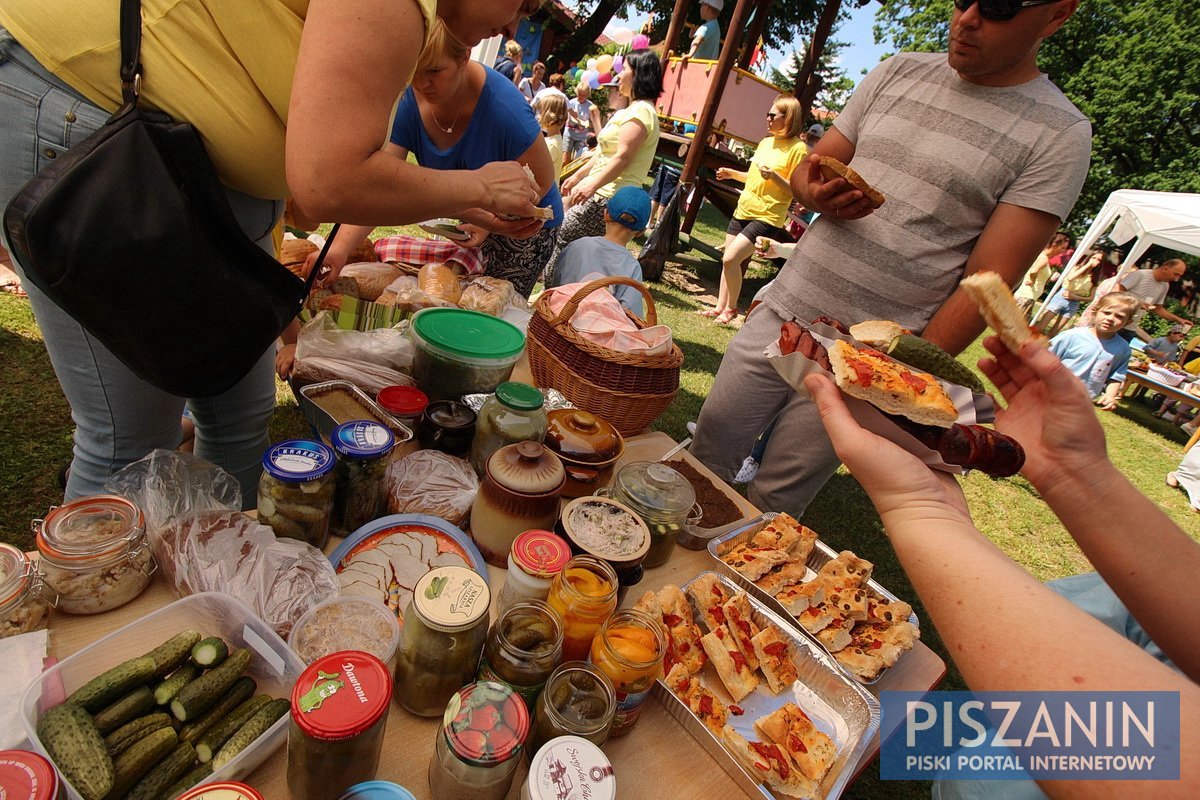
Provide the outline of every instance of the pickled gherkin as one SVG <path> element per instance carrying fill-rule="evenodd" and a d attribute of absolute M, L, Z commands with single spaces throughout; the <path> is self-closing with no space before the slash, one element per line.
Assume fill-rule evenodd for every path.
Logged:
<path fill-rule="evenodd" d="M 321 443 L 304 440 L 292 440 L 273 445 L 263 456 L 264 469 L 258 485 L 257 511 L 259 521 L 271 527 L 277 536 L 302 540 L 322 550 L 327 542 L 335 488 L 333 470 L 335 459 L 333 452 Z"/>
<path fill-rule="evenodd" d="M 334 428 L 331 438 L 338 461 L 335 470 L 336 485 L 332 524 L 333 529 L 342 535 L 347 535 L 383 515 L 386 507 L 385 475 L 395 440 L 390 430 L 383 425 L 373 421 L 362 420 L 344 423 Z"/>

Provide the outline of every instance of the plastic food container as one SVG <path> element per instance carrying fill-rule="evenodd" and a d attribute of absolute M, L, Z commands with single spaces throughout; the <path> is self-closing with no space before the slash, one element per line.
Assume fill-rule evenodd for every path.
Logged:
<path fill-rule="evenodd" d="M 546 743 L 533 757 L 527 778 L 522 787 L 520 800 L 612 800 L 616 798 L 616 779 L 611 763 L 598 746 L 585 739 L 569 735 L 556 738 Z"/>
<path fill-rule="evenodd" d="M 395 613 L 380 601 L 364 596 L 345 595 L 318 604 L 303 615 L 289 633 L 288 644 L 306 664 L 311 664 L 322 657 L 332 653 L 347 650 L 360 650 L 376 656 L 388 667 L 389 672 L 394 669 L 396 653 L 400 638 L 400 628 Z"/>
<path fill-rule="evenodd" d="M 456 399 L 467 394 L 494 392 L 499 384 L 508 380 L 525 347 L 525 336 L 517 327 L 503 320 L 480 312 L 451 308 L 422 309 L 413 317 L 410 332 L 414 346 L 413 377 L 431 400 Z"/>
<path fill-rule="evenodd" d="M 0 543 L 0 638 L 16 635 L 46 628 L 50 604 L 43 593 L 42 577 L 37 564 L 26 557 L 21 550 L 7 543 Z"/>
<path fill-rule="evenodd" d="M 146 538 L 144 517 L 140 509 L 129 500 L 113 495 L 98 495 L 83 498 L 52 509 L 44 520 L 34 520 L 32 524 L 41 558 L 41 567 L 47 588 L 58 595 L 58 610 L 74 614 L 96 614 L 121 606 L 138 596 L 146 587 L 156 567 Z"/>
<path fill-rule="evenodd" d="M 62 702 L 65 697 L 91 679 L 131 657 L 144 653 L 183 630 L 195 629 L 207 636 L 220 636 L 233 648 L 249 648 L 254 656 L 247 672 L 257 683 L 259 692 L 278 698 L 289 697 L 293 685 L 304 669 L 304 664 L 266 622 L 257 617 L 249 607 L 229 595 L 217 593 L 199 593 L 176 601 L 102 638 L 49 668 L 26 688 L 20 698 L 19 712 L 25 731 L 37 752 L 49 756 L 38 737 L 37 726 L 44 709 Z M 286 740 L 287 716 L 277 720 L 265 734 L 206 780 L 210 783 L 238 780 L 247 776 Z M 82 800 L 81 795 L 65 780 L 70 800 Z"/>
<path fill-rule="evenodd" d="M 7 800 L 59 800 L 65 796 L 64 782 L 60 781 L 56 771 L 47 759 L 36 753 L 20 750 L 0 751 L 0 798 Z"/>

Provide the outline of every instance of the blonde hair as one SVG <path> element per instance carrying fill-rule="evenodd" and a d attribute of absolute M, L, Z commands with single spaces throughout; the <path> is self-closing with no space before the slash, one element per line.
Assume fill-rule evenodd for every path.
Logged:
<path fill-rule="evenodd" d="M 557 93 L 550 93 L 543 96 L 538 102 L 538 117 L 539 123 L 543 129 L 553 133 L 561 132 L 562 128 L 566 121 L 567 115 L 567 106 L 565 97 Z"/>
<path fill-rule="evenodd" d="M 772 105 L 779 108 L 782 113 L 785 124 L 785 138 L 799 138 L 802 132 L 803 123 L 800 101 L 794 96 L 790 94 L 779 94 Z"/>
<path fill-rule="evenodd" d="M 1112 306 L 1116 306 L 1124 313 L 1126 321 L 1129 320 L 1139 304 L 1139 300 L 1134 295 L 1123 292 L 1111 292 L 1096 300 L 1092 313 L 1098 312 Z"/>
<path fill-rule="evenodd" d="M 440 17 L 435 19 L 428 32 L 426 43 L 417 61 L 416 71 L 430 69 L 443 58 L 448 58 L 453 61 L 460 62 L 464 61 L 469 57 L 470 49 L 464 44 L 447 28 L 446 28 Z"/>
<path fill-rule="evenodd" d="M 520 44 L 515 40 L 509 40 L 505 45 L 505 55 L 515 63 L 519 63 L 521 61 L 523 50 Z"/>

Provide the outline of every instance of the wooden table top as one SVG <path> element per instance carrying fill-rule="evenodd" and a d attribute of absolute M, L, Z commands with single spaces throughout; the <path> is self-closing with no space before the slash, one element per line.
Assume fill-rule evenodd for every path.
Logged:
<path fill-rule="evenodd" d="M 749 797 L 654 698 L 648 702 L 636 727 L 627 735 L 610 741 L 603 748 L 615 767 L 621 798 L 661 798 L 665 787 L 670 787 L 668 796 L 682 798 Z M 430 798 L 426 776 L 439 720 L 414 717 L 393 704 L 390 710 L 383 752 L 376 778 L 401 784 L 420 799 Z M 157 575 L 147 590 L 132 603 L 98 616 L 73 616 L 55 612 L 51 624 L 51 655 L 61 659 L 175 599 L 163 580 Z M 888 690 L 923 690 L 935 686 L 946 672 L 943 661 L 920 641 L 878 683 L 867 688 L 874 694 Z M 657 589 L 668 583 L 683 583 L 698 573 L 716 567 L 708 552 L 677 548 L 667 564 L 649 571 L 626 602 L 631 604 L 645 589 Z M 282 747 L 245 780 L 271 800 L 286 798 L 286 749 Z M 630 438 L 621 463 L 657 459 L 676 443 L 664 433 L 652 433 Z M 715 481 L 749 515 L 760 513 L 744 498 L 729 488 L 685 452 L 681 455 Z M 504 570 L 489 566 L 489 584 L 497 591 L 504 580 Z M 878 738 L 855 768 L 856 774 L 872 760 L 878 751 Z M 517 798 L 526 771 L 523 765 L 518 769 L 509 798 Z"/>
<path fill-rule="evenodd" d="M 1150 388 L 1173 399 L 1184 403 L 1192 407 L 1200 409 L 1200 396 L 1191 393 L 1183 386 L 1177 387 L 1171 386 L 1150 376 L 1144 371 L 1128 369 L 1125 387 L 1126 394 L 1136 384 Z M 1198 426 L 1196 432 L 1191 435 L 1184 448 L 1185 453 L 1191 449 L 1200 439 L 1200 426 Z"/>

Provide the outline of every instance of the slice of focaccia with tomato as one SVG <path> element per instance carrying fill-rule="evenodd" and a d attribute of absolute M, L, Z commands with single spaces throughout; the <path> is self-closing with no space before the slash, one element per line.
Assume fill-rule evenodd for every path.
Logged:
<path fill-rule="evenodd" d="M 700 644 L 700 632 L 693 620 L 691 607 L 680 588 L 674 585 L 666 585 L 658 592 L 658 599 L 661 609 L 661 617 L 667 637 L 667 650 L 664 660 L 664 669 L 669 670 L 676 663 L 684 664 L 690 675 L 698 672 L 705 664 L 705 654 Z"/>
<path fill-rule="evenodd" d="M 774 791 L 791 797 L 804 799 L 819 797 L 819 788 L 816 782 L 809 779 L 794 767 L 778 745 L 770 742 L 748 741 L 729 726 L 725 726 L 722 735 L 722 740 L 728 750 L 754 780 L 767 786 Z"/>
<path fill-rule="evenodd" d="M 759 665 L 758 659 L 755 653 L 752 640 L 759 630 L 752 617 L 752 611 L 746 593 L 739 593 L 726 602 L 722 608 L 724 617 L 738 649 L 749 666 L 751 670 L 757 669 Z"/>
<path fill-rule="evenodd" d="M 772 569 L 793 560 L 787 551 L 770 548 L 764 548 L 742 545 L 721 556 L 722 561 L 751 581 L 757 580 Z"/>
<path fill-rule="evenodd" d="M 852 640 L 851 629 L 854 623 L 836 613 L 835 609 L 830 609 L 833 614 L 833 618 L 828 624 L 815 634 L 817 639 L 822 643 L 829 652 L 833 653 L 851 644 Z"/>
<path fill-rule="evenodd" d="M 852 644 L 867 652 L 871 652 L 879 656 L 884 662 L 885 666 L 893 666 L 903 653 L 911 649 L 919 638 L 919 630 L 905 619 L 891 623 L 873 623 L 857 625 L 852 632 Z"/>
<path fill-rule="evenodd" d="M 828 735 L 817 729 L 807 714 L 794 703 L 789 702 L 771 714 L 755 721 L 754 726 L 756 731 L 779 746 L 793 763 L 806 777 L 819 782 L 829 769 L 836 757 L 836 745 Z"/>
<path fill-rule="evenodd" d="M 684 665 L 676 664 L 664 680 L 668 688 L 715 734 L 719 736 L 727 722 L 729 713 L 725 704 L 703 685 L 697 677 L 688 674 Z"/>
<path fill-rule="evenodd" d="M 785 586 L 773 595 L 776 599 L 788 613 L 795 617 L 799 616 L 810 607 L 819 606 L 824 603 L 826 588 L 824 580 L 818 579 L 808 583 Z"/>
<path fill-rule="evenodd" d="M 833 654 L 834 658 L 857 678 L 862 681 L 875 681 L 886 667 L 884 660 L 877 652 L 864 649 L 853 644 Z"/>
<path fill-rule="evenodd" d="M 662 612 L 661 606 L 656 593 L 652 591 L 646 591 L 633 606 L 634 610 L 641 611 L 656 619 L 660 619 Z"/>
<path fill-rule="evenodd" d="M 835 558 L 821 566 L 818 572 L 819 576 L 833 579 L 835 585 L 846 586 L 861 586 L 867 583 L 873 571 L 873 563 L 856 556 L 852 551 L 845 550 L 840 552 Z"/>
<path fill-rule="evenodd" d="M 860 586 L 838 586 L 827 593 L 826 603 L 835 609 L 841 616 L 852 621 L 867 621 L 870 598 L 867 588 Z"/>
<path fill-rule="evenodd" d="M 823 604 L 815 604 L 810 606 L 800 614 L 796 618 L 809 633 L 815 634 L 831 623 L 835 618 L 835 614 Z"/>
<path fill-rule="evenodd" d="M 739 701 L 756 688 L 758 681 L 756 673 L 751 669 L 739 650 L 727 628 L 721 627 L 700 639 L 705 652 L 715 668 L 722 683 L 735 703 Z"/>
<path fill-rule="evenodd" d="M 799 676 L 789 642 L 774 626 L 766 626 L 752 640 L 753 646 L 759 661 L 759 668 L 766 679 L 770 690 L 776 694 L 791 686 Z"/>
<path fill-rule="evenodd" d="M 704 623 L 706 628 L 710 632 L 725 623 L 725 617 L 722 607 L 733 595 L 714 574 L 710 573 L 699 577 L 689 585 L 686 592 L 700 614 L 701 619 Z"/>
<path fill-rule="evenodd" d="M 834 379 L 840 389 L 848 395 L 867 401 L 886 413 L 900 415 L 921 424 L 947 428 L 955 424 L 959 415 L 956 407 L 944 388 L 933 375 L 910 368 L 882 353 L 868 348 L 857 349 L 843 340 L 834 340 L 828 351 Z"/>

